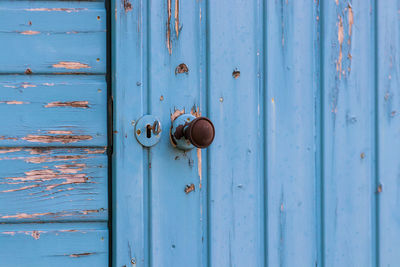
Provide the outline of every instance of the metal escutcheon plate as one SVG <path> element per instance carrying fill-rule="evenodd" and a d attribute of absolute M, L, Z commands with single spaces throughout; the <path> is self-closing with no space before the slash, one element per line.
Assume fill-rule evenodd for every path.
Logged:
<path fill-rule="evenodd" d="M 138 142 L 145 147 L 151 147 L 158 143 L 160 141 L 162 130 L 161 124 L 159 119 L 156 117 L 152 115 L 145 115 L 139 119 L 136 124 L 135 129 L 135 135 Z"/>

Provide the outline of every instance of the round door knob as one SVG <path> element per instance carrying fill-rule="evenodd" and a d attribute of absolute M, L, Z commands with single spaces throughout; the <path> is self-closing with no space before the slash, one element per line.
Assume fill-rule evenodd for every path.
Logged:
<path fill-rule="evenodd" d="M 215 129 L 213 123 L 208 118 L 204 117 L 198 117 L 190 122 L 184 129 L 184 134 L 185 138 L 189 140 L 195 147 L 200 148 L 205 148 L 209 146 L 210 146 L 214 139 L 215 135 Z"/>
<path fill-rule="evenodd" d="M 208 118 L 204 117 L 196 117 L 191 114 L 182 114 L 176 118 L 172 123 L 171 132 L 171 141 L 174 146 L 179 149 L 185 150 L 189 150 L 194 147 L 201 148 L 206 148 L 211 145 L 214 139 L 215 135 L 215 129 L 213 124 Z"/>

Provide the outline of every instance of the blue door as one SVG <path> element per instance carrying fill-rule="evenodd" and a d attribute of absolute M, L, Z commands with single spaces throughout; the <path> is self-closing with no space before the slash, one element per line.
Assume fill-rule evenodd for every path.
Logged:
<path fill-rule="evenodd" d="M 228 267 L 233 266 L 336 266 L 376 267 L 400 266 L 400 64 L 400 4 L 398 0 L 371 1 L 361 0 L 216 0 L 67 0 L 38 1 L 2 0 L 0 7 L 0 266 Z"/>
<path fill-rule="evenodd" d="M 357 266 L 400 266 L 399 176 L 400 172 L 400 86 L 399 82 L 400 34 L 399 1 L 331 0 L 322 1 L 284 0 L 247 1 L 241 0 L 196 1 L 170 0 L 113 0 L 112 5 L 113 40 L 112 45 L 114 114 L 113 201 L 113 261 L 116 266 Z M 206 149 L 181 150 L 173 145 L 174 133 L 173 122 L 183 114 L 208 117 L 215 126 L 215 141 Z M 136 139 L 138 125 L 145 114 L 156 117 L 162 128 L 160 141 L 151 147 L 142 146 Z"/>
<path fill-rule="evenodd" d="M 106 57 L 106 11 L 104 2 L 67 1 L 0 1 L 0 184 L 0 266 L 108 266 L 109 257 L 108 210 L 107 108 Z"/>

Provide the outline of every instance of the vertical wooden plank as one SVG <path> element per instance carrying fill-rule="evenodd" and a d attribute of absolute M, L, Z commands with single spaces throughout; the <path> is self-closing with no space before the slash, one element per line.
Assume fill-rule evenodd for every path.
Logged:
<path fill-rule="evenodd" d="M 378 140 L 379 170 L 378 174 L 380 183 L 376 190 L 379 195 L 379 242 L 380 266 L 399 266 L 400 258 L 400 159 L 399 155 L 400 147 L 400 48 L 400 1 L 396 0 L 387 0 L 385 1 L 377 1 L 377 39 L 378 93 L 377 97 L 378 119 Z"/>
<path fill-rule="evenodd" d="M 264 235 L 263 154 L 263 129 L 262 125 L 263 115 L 262 99 L 263 95 L 262 78 L 262 15 L 263 6 L 262 1 L 233 0 L 208 1 L 207 17 L 208 21 L 208 70 L 209 110 L 210 116 L 216 127 L 216 136 L 214 142 L 209 151 L 209 266 L 264 266 Z"/>
<path fill-rule="evenodd" d="M 183 112 L 190 113 L 198 110 L 205 116 L 204 101 L 205 86 L 204 81 L 204 62 L 205 56 L 202 52 L 204 36 L 204 1 L 155 0 L 150 3 L 149 12 L 149 42 L 148 46 L 149 64 L 149 112 L 157 117 L 162 121 L 163 132 L 161 141 L 151 149 L 149 159 L 150 163 L 149 168 L 150 173 L 149 180 L 151 228 L 150 243 L 151 265 L 156 266 L 193 267 L 204 266 L 203 260 L 207 242 L 204 227 L 206 219 L 206 211 L 203 200 L 205 196 L 204 183 L 206 179 L 206 169 L 202 162 L 202 153 L 195 149 L 185 152 L 175 149 L 170 142 L 171 114 Z M 194 191 L 185 193 L 185 187 L 194 184 Z"/>
<path fill-rule="evenodd" d="M 143 70 L 145 62 L 145 15 L 146 7 L 142 0 L 133 1 L 129 0 L 113 0 L 111 4 L 112 42 L 112 83 L 114 103 L 114 131 L 113 164 L 113 181 L 112 185 L 113 199 L 113 265 L 118 266 L 146 266 L 147 262 L 146 233 L 147 221 L 145 203 L 147 196 L 145 185 L 144 155 L 142 146 L 135 140 L 134 129 L 135 120 L 144 114 L 145 90 L 147 86 Z"/>
<path fill-rule="evenodd" d="M 325 223 L 324 236 L 324 256 L 325 266 L 371 266 L 375 264 L 374 215 L 374 185 L 375 175 L 374 162 L 375 158 L 374 151 L 374 89 L 374 6 L 373 1 L 357 0 L 349 1 L 338 0 L 334 1 L 324 1 L 323 14 L 323 51 L 323 85 L 324 155 L 324 219 Z"/>
<path fill-rule="evenodd" d="M 321 264 L 317 262 L 318 248 L 318 225 L 319 221 L 317 203 L 319 191 L 317 186 L 319 177 L 316 164 L 317 142 L 316 134 L 319 129 L 317 118 L 319 106 L 318 90 L 319 68 L 318 17 L 319 5 L 318 1 L 293 0 L 285 1 L 268 1 L 266 22 L 267 78 L 266 82 L 267 90 L 266 104 L 267 108 L 267 130 L 266 147 L 267 151 L 268 205 L 268 266 L 315 266 Z"/>

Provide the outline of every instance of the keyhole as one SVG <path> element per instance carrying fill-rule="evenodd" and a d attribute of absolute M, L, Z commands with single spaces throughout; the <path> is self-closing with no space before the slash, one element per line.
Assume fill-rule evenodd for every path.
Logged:
<path fill-rule="evenodd" d="M 147 138 L 151 138 L 151 134 L 152 128 L 150 125 L 147 125 L 146 128 L 146 134 Z"/>

